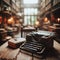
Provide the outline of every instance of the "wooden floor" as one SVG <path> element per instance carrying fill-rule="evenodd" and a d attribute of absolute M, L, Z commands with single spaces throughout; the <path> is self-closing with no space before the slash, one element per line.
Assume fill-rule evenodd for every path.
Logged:
<path fill-rule="evenodd" d="M 15 49 L 12 49 L 8 47 L 8 42 L 7 42 L 0 46 L 0 60 L 55 60 L 60 60 L 60 44 L 54 40 L 54 48 L 49 50 L 45 53 L 43 58 L 40 59 L 40 58 L 33 57 L 34 58 L 32 59 L 32 56 L 29 55 L 18 51 L 20 51 L 20 49 L 19 48 Z M 20 34 L 16 35 L 15 37 L 19 38 L 20 36 Z M 19 53 L 18 54 L 18 52 L 19 52 Z"/>

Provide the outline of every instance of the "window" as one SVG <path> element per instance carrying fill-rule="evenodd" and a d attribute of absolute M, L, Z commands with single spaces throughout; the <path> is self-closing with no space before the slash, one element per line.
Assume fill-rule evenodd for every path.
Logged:
<path fill-rule="evenodd" d="M 23 0 L 23 3 L 26 4 L 37 4 L 38 2 L 38 0 Z"/>
<path fill-rule="evenodd" d="M 26 16 L 25 14 L 24 19 L 24 25 L 34 25 L 37 18 L 38 17 L 34 15 L 30 15 Z"/>
<path fill-rule="evenodd" d="M 38 9 L 36 8 L 25 8 L 24 11 L 24 21 L 25 25 L 34 25 L 37 18 L 36 16 L 38 12 Z"/>
<path fill-rule="evenodd" d="M 36 20 L 37 20 L 37 13 L 38 13 L 38 8 L 37 7 L 32 6 L 32 3 L 34 5 L 38 4 L 38 0 L 23 0 L 23 3 L 25 5 L 25 7 L 24 7 L 24 25 L 34 25 Z M 26 5 L 25 4 L 28 4 L 29 7 L 26 7 Z M 30 7 L 30 8 L 29 8 Z"/>
<path fill-rule="evenodd" d="M 24 10 L 24 14 L 27 15 L 36 15 L 38 13 L 38 9 L 36 8 L 25 8 Z"/>

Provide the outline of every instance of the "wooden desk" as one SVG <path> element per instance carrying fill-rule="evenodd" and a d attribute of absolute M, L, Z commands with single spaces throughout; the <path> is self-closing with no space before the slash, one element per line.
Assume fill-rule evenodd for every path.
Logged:
<path fill-rule="evenodd" d="M 49 30 L 52 31 L 57 30 L 55 29 L 60 29 L 60 27 L 50 26 L 49 25 Z"/>
<path fill-rule="evenodd" d="M 37 30 L 33 27 L 24 27 L 26 28 L 22 28 L 21 31 L 21 37 L 23 37 L 23 31 L 25 33 L 35 31 Z"/>
<path fill-rule="evenodd" d="M 12 60 L 16 59 L 16 57 L 19 51 L 19 48 L 15 49 L 12 49 L 8 47 L 8 42 L 4 43 L 1 47 L 0 45 L 0 60 L 4 59 L 5 60 Z"/>

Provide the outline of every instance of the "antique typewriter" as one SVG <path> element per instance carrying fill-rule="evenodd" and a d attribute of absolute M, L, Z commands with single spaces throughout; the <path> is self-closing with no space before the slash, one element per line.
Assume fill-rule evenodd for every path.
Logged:
<path fill-rule="evenodd" d="M 42 54 L 44 52 L 45 48 L 46 47 L 42 44 L 37 43 L 39 42 L 26 42 L 25 44 L 20 47 L 20 49 L 24 50 L 28 52 L 30 52 L 34 54 Z"/>
<path fill-rule="evenodd" d="M 23 50 L 32 53 L 32 54 L 42 55 L 46 49 L 46 45 L 44 44 L 45 42 L 44 41 L 45 40 L 45 37 L 47 39 L 47 38 L 49 39 L 48 35 L 49 36 L 49 34 L 45 34 L 44 32 L 42 34 L 41 33 L 39 34 L 39 32 L 38 33 L 37 32 L 33 32 L 33 33 L 27 34 L 27 36 L 26 36 L 26 42 L 24 44 L 20 46 L 20 50 Z M 50 36 L 53 36 L 50 34 Z M 45 35 L 44 34 L 45 34 Z M 43 41 L 42 41 L 43 40 Z"/>

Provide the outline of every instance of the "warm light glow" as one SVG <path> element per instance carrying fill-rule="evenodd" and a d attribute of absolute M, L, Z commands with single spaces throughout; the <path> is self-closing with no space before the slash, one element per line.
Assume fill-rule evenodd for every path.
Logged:
<path fill-rule="evenodd" d="M 48 18 L 46 17 L 45 16 L 44 22 L 48 22 Z"/>
<path fill-rule="evenodd" d="M 14 20 L 12 16 L 9 20 L 8 18 L 8 24 L 10 24 L 14 23 Z"/>
<path fill-rule="evenodd" d="M 36 21 L 35 25 L 36 24 L 37 27 L 39 25 L 39 21 Z"/>
<path fill-rule="evenodd" d="M 60 18 L 56 19 L 59 21 L 57 22 L 60 22 Z"/>

